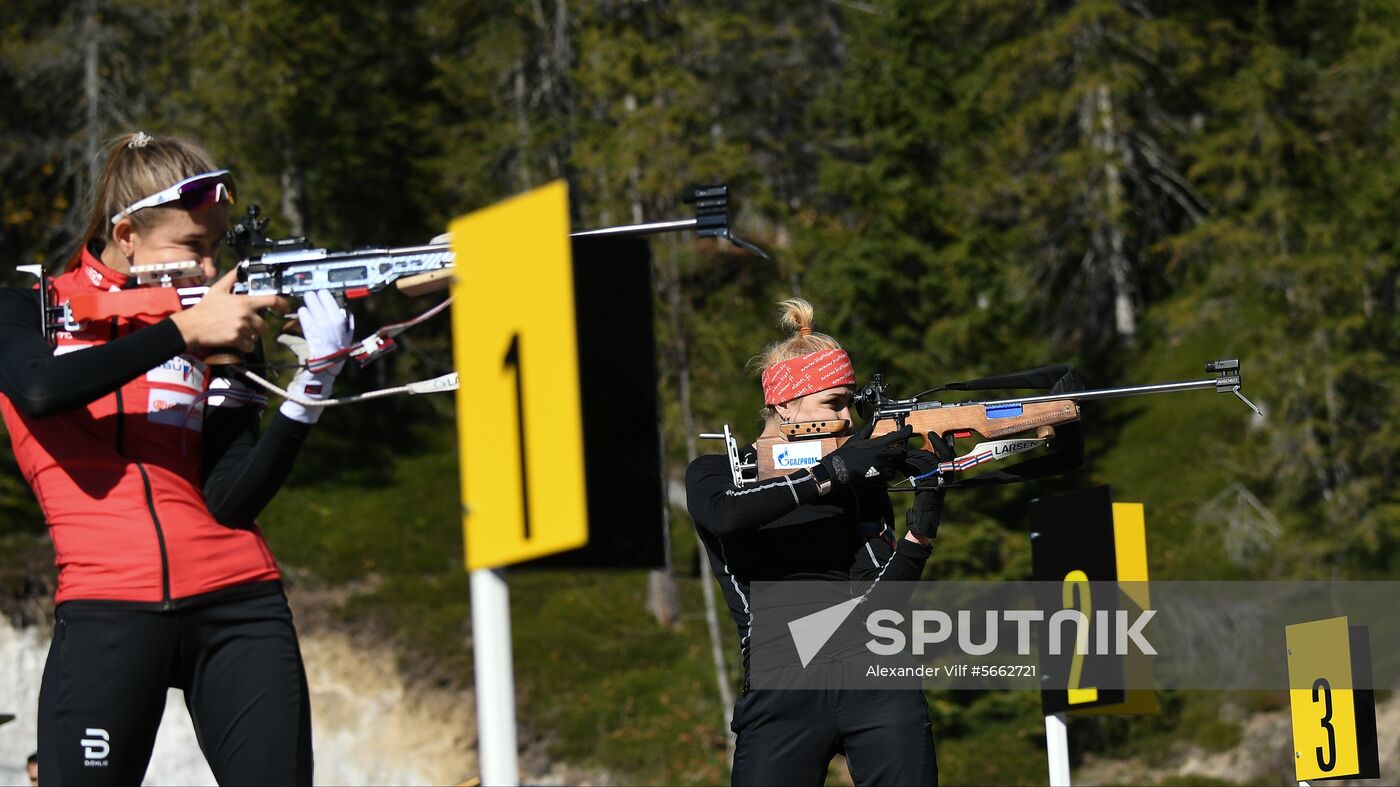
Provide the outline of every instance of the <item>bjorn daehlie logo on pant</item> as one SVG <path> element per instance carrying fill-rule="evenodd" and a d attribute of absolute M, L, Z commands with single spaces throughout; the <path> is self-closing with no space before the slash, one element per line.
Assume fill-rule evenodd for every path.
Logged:
<path fill-rule="evenodd" d="M 105 729 L 97 728 L 87 728 L 84 734 L 89 737 L 83 738 L 80 742 L 83 748 L 86 767 L 106 767 L 110 749 L 110 738 L 108 733 Z"/>

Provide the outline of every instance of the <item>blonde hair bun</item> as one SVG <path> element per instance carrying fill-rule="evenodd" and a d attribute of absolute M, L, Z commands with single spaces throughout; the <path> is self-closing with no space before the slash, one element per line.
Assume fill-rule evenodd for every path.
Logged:
<path fill-rule="evenodd" d="M 787 338 L 772 343 L 761 353 L 750 360 L 749 367 L 761 372 L 776 363 L 816 351 L 842 348 L 833 337 L 813 330 L 813 306 L 802 298 L 789 298 L 778 303 L 779 325 L 788 332 Z"/>
<path fill-rule="evenodd" d="M 790 298 L 779 302 L 779 325 L 795 336 L 810 336 L 813 331 L 814 310 L 811 304 L 804 299 L 798 298 Z"/>

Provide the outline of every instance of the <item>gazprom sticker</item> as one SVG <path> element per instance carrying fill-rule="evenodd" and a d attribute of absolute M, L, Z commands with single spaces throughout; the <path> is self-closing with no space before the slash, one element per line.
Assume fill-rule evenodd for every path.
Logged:
<path fill-rule="evenodd" d="M 195 431 L 202 431 L 203 403 L 195 404 L 196 395 L 187 392 L 156 389 L 150 389 L 148 401 L 148 421 L 176 427 L 187 427 Z"/>
<path fill-rule="evenodd" d="M 795 469 L 812 466 L 818 463 L 822 457 L 821 450 L 821 441 L 817 441 L 776 444 L 772 446 L 774 469 Z"/>

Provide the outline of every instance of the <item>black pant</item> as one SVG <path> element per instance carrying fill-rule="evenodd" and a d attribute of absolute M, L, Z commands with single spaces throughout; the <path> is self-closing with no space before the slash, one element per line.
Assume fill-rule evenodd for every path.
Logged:
<path fill-rule="evenodd" d="M 116 602 L 70 601 L 57 607 L 54 635 L 41 684 L 38 725 L 40 774 L 44 785 L 135 785 L 143 781 L 169 688 L 182 688 L 201 748 L 219 784 L 312 784 L 310 706 L 303 664 L 290 611 L 280 588 L 273 593 L 167 611 L 151 611 Z"/>
<path fill-rule="evenodd" d="M 732 785 L 823 785 L 830 761 L 837 753 L 845 753 L 855 785 L 937 785 L 938 772 L 931 726 L 924 697 L 918 689 L 892 690 L 751 690 L 737 701 L 732 727 L 737 736 L 732 775 Z"/>

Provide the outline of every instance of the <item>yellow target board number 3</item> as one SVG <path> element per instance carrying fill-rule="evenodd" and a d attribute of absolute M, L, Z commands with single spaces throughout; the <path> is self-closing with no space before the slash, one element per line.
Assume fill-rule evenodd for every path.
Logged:
<path fill-rule="evenodd" d="M 588 534 L 583 438 L 567 187 L 558 181 L 454 220 L 450 226 L 455 263 L 452 316 L 453 356 L 461 380 L 456 399 L 466 569 L 496 568 L 585 546 Z"/>
<path fill-rule="evenodd" d="M 1349 626 L 1347 617 L 1343 616 L 1290 625 L 1285 629 L 1296 777 L 1300 782 L 1349 778 L 1375 778 L 1379 777 L 1373 691 L 1370 687 L 1369 639 L 1365 626 Z"/>

